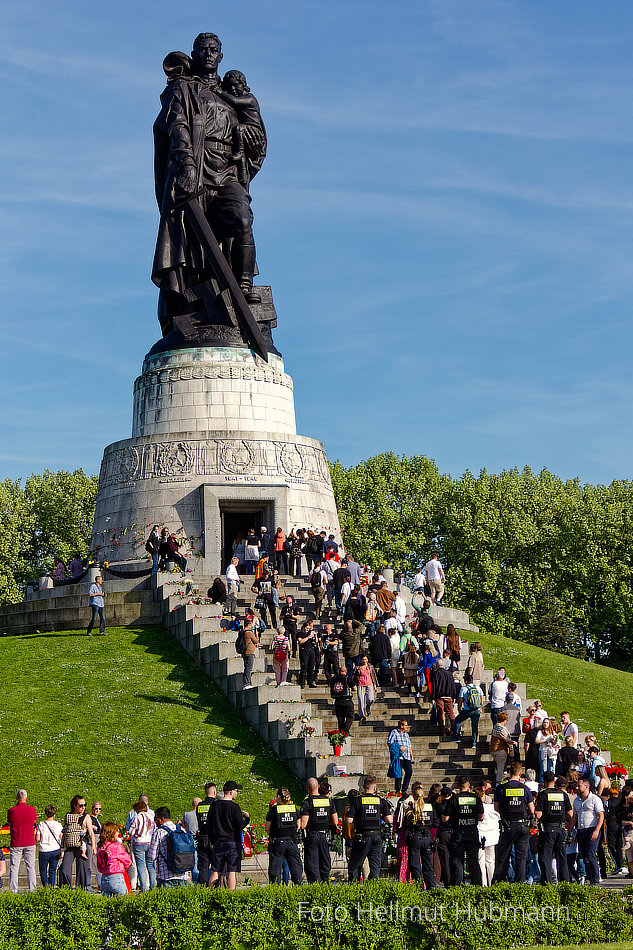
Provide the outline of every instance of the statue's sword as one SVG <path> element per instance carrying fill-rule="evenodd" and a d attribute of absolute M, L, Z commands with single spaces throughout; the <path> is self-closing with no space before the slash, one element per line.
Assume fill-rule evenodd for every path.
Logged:
<path fill-rule="evenodd" d="M 197 195 L 193 195 L 178 205 L 183 207 L 187 218 L 210 262 L 216 279 L 222 288 L 228 288 L 233 299 L 234 308 L 240 328 L 249 343 L 261 358 L 268 362 L 268 354 L 266 342 L 240 287 L 224 255 L 206 218 Z"/>

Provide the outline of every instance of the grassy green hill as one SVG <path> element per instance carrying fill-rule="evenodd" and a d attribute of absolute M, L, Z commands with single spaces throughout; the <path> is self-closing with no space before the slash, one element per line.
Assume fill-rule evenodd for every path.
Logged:
<path fill-rule="evenodd" d="M 41 809 L 51 801 L 63 813 L 75 793 L 103 801 L 104 817 L 122 820 L 139 793 L 148 792 L 153 808 L 164 803 L 180 816 L 195 795 L 203 795 L 203 782 L 233 779 L 245 786 L 238 801 L 262 822 L 267 805 L 280 783 L 289 786 L 297 796 L 301 794 L 297 781 L 240 717 L 228 701 L 162 627 L 109 628 L 107 637 L 92 637 L 76 631 L 1 638 L 0 655 L 5 673 L 5 689 L 0 711 L 0 815 L 14 802 L 16 787 L 27 788 L 30 802 Z"/>
<path fill-rule="evenodd" d="M 478 638 L 482 643 L 486 668 L 491 669 L 506 666 L 510 680 L 527 683 L 527 697 L 541 699 L 546 710 L 558 718 L 562 710 L 568 709 L 582 732 L 594 731 L 600 746 L 611 751 L 612 761 L 618 761 L 630 768 L 633 764 L 633 716 L 631 712 L 631 698 L 633 694 L 633 674 L 590 663 L 504 637 L 481 633 Z"/>
<path fill-rule="evenodd" d="M 139 792 L 148 792 L 152 806 L 166 804 L 180 815 L 208 779 L 220 784 L 232 777 L 245 786 L 240 801 L 261 822 L 275 787 L 286 783 L 297 797 L 303 793 L 292 775 L 244 722 L 236 710 L 161 627 L 109 628 L 107 637 L 90 639 L 80 632 L 63 632 L 0 638 L 0 655 L 5 673 L 5 691 L 0 710 L 0 810 L 13 803 L 16 787 L 26 787 L 31 802 L 40 808 L 52 801 L 62 813 L 75 792 L 103 801 L 104 817 L 122 819 Z M 633 766 L 633 718 L 630 714 L 633 674 L 596 666 L 506 638 L 481 634 L 487 669 L 505 665 L 511 678 L 527 683 L 529 697 L 540 697 L 553 715 L 568 707 L 583 731 L 592 728 L 614 759 Z"/>

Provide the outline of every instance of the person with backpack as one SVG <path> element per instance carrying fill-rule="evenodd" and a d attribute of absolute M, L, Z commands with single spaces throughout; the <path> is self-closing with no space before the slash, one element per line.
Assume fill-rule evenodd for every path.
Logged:
<path fill-rule="evenodd" d="M 289 658 L 291 647 L 290 641 L 284 626 L 281 625 L 277 627 L 277 632 L 272 641 L 271 647 L 273 654 L 273 668 L 276 680 L 276 687 L 285 684 L 287 681 Z"/>
<path fill-rule="evenodd" d="M 484 695 L 479 685 L 474 683 L 472 675 L 468 670 L 464 677 L 464 683 L 458 695 L 458 713 L 454 725 L 454 735 L 458 742 L 461 738 L 462 725 L 468 718 L 471 722 L 472 734 L 471 748 L 475 750 L 477 746 L 479 722 L 484 701 Z"/>
<path fill-rule="evenodd" d="M 97 852 L 97 870 L 100 875 L 100 892 L 106 896 L 115 896 L 128 895 L 128 886 L 125 873 L 131 864 L 131 857 L 121 842 L 119 828 L 115 822 L 109 821 L 103 824 L 100 834 Z"/>
<path fill-rule="evenodd" d="M 75 795 L 70 804 L 70 811 L 66 814 L 63 827 L 62 842 L 63 856 L 58 875 L 59 886 L 71 887 L 73 865 L 76 861 L 76 888 L 87 889 L 90 883 L 90 860 L 88 854 L 88 848 L 95 855 L 97 850 L 92 821 L 86 811 L 86 803 L 84 795 Z"/>
<path fill-rule="evenodd" d="M 323 570 L 321 561 L 317 560 L 314 565 L 314 567 L 309 576 L 312 596 L 314 597 L 315 607 L 315 614 L 316 620 L 320 618 L 322 606 L 327 586 L 327 577 Z"/>
<path fill-rule="evenodd" d="M 244 665 L 242 689 L 247 689 L 252 688 L 252 672 L 256 650 L 259 648 L 260 640 L 258 635 L 254 628 L 253 619 L 245 619 L 244 629 L 239 632 L 236 641 L 236 651 L 242 655 Z"/>
<path fill-rule="evenodd" d="M 320 536 L 315 534 L 312 530 L 308 530 L 307 534 L 307 538 L 304 549 L 308 574 L 309 576 L 314 564 L 315 568 L 317 563 L 321 558 L 323 544 Z"/>
<path fill-rule="evenodd" d="M 155 825 L 148 854 L 148 859 L 155 862 L 157 888 L 186 886 L 190 883 L 191 873 L 195 863 L 195 841 L 192 835 L 177 826 L 171 819 L 170 809 L 165 805 L 156 809 L 154 819 Z"/>
<path fill-rule="evenodd" d="M 260 613 L 260 614 L 267 628 L 269 626 L 268 619 L 268 613 L 270 616 L 270 626 L 274 629 L 277 625 L 277 616 L 273 593 L 273 582 L 275 578 L 266 565 L 263 568 L 262 575 L 254 583 L 251 588 L 252 592 L 256 593 L 255 607 Z"/>
<path fill-rule="evenodd" d="M 381 612 L 378 606 L 375 592 L 370 592 L 367 597 L 367 604 L 365 612 L 364 620 L 366 631 L 370 639 L 374 636 L 380 624 Z"/>

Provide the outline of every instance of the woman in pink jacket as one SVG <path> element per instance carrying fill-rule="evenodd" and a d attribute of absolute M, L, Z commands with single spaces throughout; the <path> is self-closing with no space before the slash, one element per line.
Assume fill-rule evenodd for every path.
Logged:
<path fill-rule="evenodd" d="M 119 839 L 120 830 L 114 822 L 109 821 L 103 824 L 99 840 L 97 855 L 97 869 L 102 876 L 100 885 L 101 893 L 107 896 L 116 896 L 128 894 L 128 889 L 124 873 L 131 864 L 131 857 Z"/>

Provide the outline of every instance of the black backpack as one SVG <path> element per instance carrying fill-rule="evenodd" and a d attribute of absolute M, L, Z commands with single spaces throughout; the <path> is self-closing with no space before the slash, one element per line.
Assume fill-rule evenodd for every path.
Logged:
<path fill-rule="evenodd" d="M 235 648 L 236 652 L 240 655 L 244 655 L 246 648 L 246 641 L 244 631 L 242 628 L 240 628 L 235 642 Z"/>

